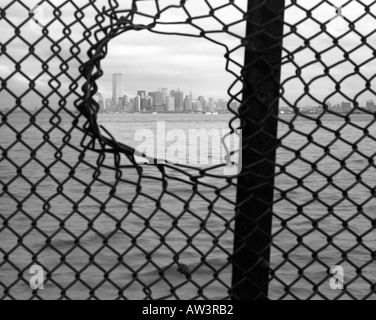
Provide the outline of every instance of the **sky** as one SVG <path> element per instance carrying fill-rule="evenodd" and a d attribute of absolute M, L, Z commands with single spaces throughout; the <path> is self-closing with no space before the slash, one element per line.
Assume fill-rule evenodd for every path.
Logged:
<path fill-rule="evenodd" d="M 228 89 L 236 79 L 233 75 L 226 71 L 225 48 L 204 38 L 153 33 L 147 30 L 142 31 L 131 31 L 120 35 L 110 42 L 107 56 L 102 65 L 105 72 L 103 79 L 100 83 L 100 90 L 107 98 L 111 98 L 111 75 L 116 72 L 123 73 L 124 79 L 124 93 L 132 97 L 139 90 L 152 92 L 164 87 L 170 90 L 181 89 L 187 96 L 191 90 L 194 97 L 202 96 L 220 99 L 228 99 Z M 235 48 L 240 45 L 240 38 L 244 36 L 246 26 L 242 19 L 246 6 L 246 0 L 236 0 L 235 4 L 240 8 L 228 7 L 216 11 L 216 17 L 226 24 L 235 23 L 231 29 L 238 37 L 230 36 L 222 32 L 210 35 L 211 38 L 227 45 L 229 49 Z M 198 0 L 189 0 L 185 6 L 193 17 L 208 15 L 210 9 L 204 1 Z M 166 32 L 178 32 L 190 35 L 198 35 L 200 30 L 191 26 L 174 24 L 170 26 L 160 25 L 154 30 Z M 187 20 L 187 16 L 182 9 L 170 9 L 161 14 L 160 22 L 178 22 Z M 195 24 L 205 30 L 219 31 L 223 28 L 213 17 L 193 20 Z M 138 9 L 153 15 L 154 1 L 143 1 Z M 242 64 L 244 59 L 244 50 L 240 49 L 232 56 L 238 63 Z M 229 1 L 217 0 L 209 2 L 215 7 L 219 7 Z M 180 3 L 178 1 L 163 0 L 158 3 L 166 6 Z M 241 70 L 231 63 L 232 70 L 238 74 Z M 139 19 L 140 23 L 147 24 L 148 19 Z M 237 85 L 234 93 L 240 91 L 241 87 Z"/>
<path fill-rule="evenodd" d="M 303 46 L 303 50 L 295 54 L 293 61 L 285 59 L 282 71 L 284 98 L 281 104 L 316 105 L 330 95 L 331 102 L 339 102 L 356 97 L 361 105 L 375 96 L 365 89 L 367 79 L 375 87 L 374 71 L 376 67 L 374 52 L 376 45 L 376 34 L 371 34 L 376 28 L 376 20 L 369 15 L 357 21 L 365 12 L 365 8 L 358 1 L 334 0 L 320 4 L 322 0 L 298 0 L 296 5 L 291 5 L 291 1 L 286 0 L 284 49 L 293 51 Z M 227 92 L 236 78 L 226 70 L 225 48 L 206 39 L 178 35 L 161 35 L 145 30 L 125 32 L 109 42 L 107 57 L 102 60 L 103 77 L 98 80 L 99 91 L 107 98 L 111 97 L 112 73 L 119 72 L 124 74 L 124 93 L 132 97 L 138 90 L 155 91 L 162 87 L 172 90 L 179 88 L 188 94 L 191 89 L 194 97 L 200 96 L 229 99 Z M 57 101 L 63 96 L 69 96 L 69 103 L 78 97 L 70 95 L 71 80 L 79 76 L 80 61 L 86 61 L 88 47 L 82 46 L 77 59 L 71 59 L 70 47 L 83 38 L 84 26 L 99 28 L 95 18 L 97 12 L 90 6 L 84 9 L 85 18 L 77 22 L 74 14 L 76 10 L 72 5 L 64 5 L 61 9 L 61 19 L 67 24 L 72 23 L 70 37 L 72 41 L 66 39 L 61 42 L 58 56 L 52 56 L 52 41 L 58 41 L 64 38 L 64 27 L 57 21 L 48 26 L 49 36 L 35 46 L 35 53 L 40 60 L 33 57 L 23 60 L 30 50 L 26 42 L 33 43 L 43 34 L 40 28 L 29 23 L 21 25 L 28 17 L 28 8 L 32 8 L 39 1 L 29 0 L 27 8 L 18 4 L 7 9 L 6 19 L 15 25 L 20 25 L 22 39 L 18 38 L 5 45 L 10 58 L 0 54 L 0 74 L 2 79 L 9 78 L 6 87 L 22 97 L 22 103 L 32 108 L 39 106 L 42 97 L 33 92 L 27 92 L 30 79 L 35 79 L 35 86 L 42 94 L 47 93 L 50 101 Z M 230 5 L 214 12 L 217 20 L 208 16 L 210 9 L 207 2 L 215 9 L 227 4 L 228 0 L 188 0 L 185 7 L 193 18 L 196 28 L 181 22 L 187 19 L 187 13 L 180 8 L 162 9 L 180 4 L 180 0 L 158 0 L 162 12 L 155 31 L 194 35 L 200 34 L 199 27 L 207 31 L 219 31 L 222 27 L 218 20 L 231 27 L 232 36 L 223 32 L 209 33 L 209 37 L 226 45 L 230 50 L 238 48 L 230 57 L 235 61 L 228 66 L 237 75 L 244 60 L 244 51 L 240 45 L 240 40 L 245 34 L 245 23 L 241 20 L 247 4 L 247 0 L 234 0 L 236 7 Z M 148 24 L 157 11 L 156 2 L 152 1 L 137 1 L 138 11 L 134 21 L 138 24 Z M 7 43 L 14 33 L 14 28 L 3 18 L 0 22 L 0 43 Z M 51 6 L 45 4 L 37 15 L 45 25 L 54 20 Z M 15 98 L 3 88 L 0 92 L 0 108 L 15 105 Z M 323 23 L 336 17 L 328 26 L 327 33 L 315 36 L 320 30 L 319 23 L 307 18 L 306 8 L 312 8 L 312 18 Z M 71 78 L 61 73 L 62 62 L 59 56 L 68 61 Z M 56 85 L 51 78 L 57 75 L 61 85 L 56 92 L 51 91 L 50 85 Z M 132 1 L 122 0 L 118 9 L 129 10 Z M 349 30 L 348 22 L 344 21 L 355 21 L 356 31 L 344 36 Z M 311 94 L 317 101 L 304 94 L 304 82 L 309 85 Z M 297 34 L 290 34 L 290 25 L 306 19 L 297 25 Z M 335 94 L 335 81 L 340 82 L 343 95 Z M 354 63 L 359 65 L 363 77 L 354 74 Z M 104 5 L 108 7 L 108 0 L 96 0 L 99 9 Z M 14 73 L 16 62 L 21 62 L 21 73 Z M 239 82 L 231 91 L 235 96 L 241 88 Z M 47 61 L 50 70 L 43 71 L 41 61 Z M 337 39 L 342 49 L 333 48 L 333 39 Z M 364 45 L 359 34 L 369 35 Z M 321 52 L 321 61 L 316 61 L 315 52 Z M 369 8 L 376 17 L 376 3 Z M 4 9 L 11 0 L 1 0 Z M 362 0 L 363 5 L 371 4 L 374 0 Z M 336 7 L 341 7 L 341 16 L 336 15 Z M 308 46 L 304 42 L 304 38 L 312 38 Z M 54 4 L 63 4 L 64 0 L 55 0 Z M 346 51 L 351 60 L 342 58 Z M 324 74 L 325 65 L 329 68 L 329 74 Z M 302 72 L 299 78 L 296 73 L 299 68 Z"/>

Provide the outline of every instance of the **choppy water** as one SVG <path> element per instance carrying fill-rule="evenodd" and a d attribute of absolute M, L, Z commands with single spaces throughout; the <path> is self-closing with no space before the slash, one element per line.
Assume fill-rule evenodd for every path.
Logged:
<path fill-rule="evenodd" d="M 7 118 L 14 130 L 3 121 L 0 131 L 0 143 L 3 155 L 0 161 L 0 179 L 3 189 L 0 200 L 0 285 L 10 287 L 10 294 L 17 298 L 29 298 L 31 292 L 27 282 L 30 277 L 28 272 L 34 254 L 38 256 L 38 262 L 54 275 L 40 296 L 51 299 L 60 297 L 62 289 L 72 283 L 64 294 L 76 300 L 89 297 L 90 288 L 95 289 L 96 297 L 104 299 L 117 298 L 120 287 L 124 289 L 123 296 L 130 299 L 146 298 L 145 285 L 149 288 L 153 298 L 226 298 L 231 284 L 231 269 L 227 261 L 228 254 L 232 252 L 235 188 L 224 180 L 207 177 L 200 179 L 201 183 L 195 191 L 186 173 L 194 173 L 187 169 L 180 173 L 172 169 L 166 169 L 167 185 L 163 188 L 161 173 L 154 167 L 143 167 L 144 175 L 141 181 L 141 190 L 137 190 L 138 174 L 134 168 L 123 168 L 121 178 L 114 168 L 114 157 L 110 155 L 104 160 L 95 153 L 81 151 L 82 131 L 72 128 L 72 117 L 65 115 L 51 120 L 52 114 L 44 113 L 35 118 L 37 127 L 31 124 L 28 116 L 18 113 Z M 313 284 L 318 285 L 320 292 L 330 298 L 336 297 L 340 292 L 330 290 L 328 272 L 331 265 L 340 264 L 344 267 L 348 292 L 357 298 L 366 297 L 371 290 L 367 281 L 376 281 L 376 266 L 370 255 L 375 251 L 376 238 L 374 228 L 376 202 L 374 196 L 376 171 L 367 158 L 374 159 L 376 128 L 369 125 L 374 118 L 365 114 L 351 117 L 353 125 L 344 126 L 344 118 L 326 115 L 321 121 L 324 126 L 318 129 L 317 120 L 298 118 L 293 122 L 295 133 L 287 134 L 293 116 L 282 116 L 278 135 L 283 138 L 283 146 L 278 150 L 277 164 L 287 166 L 284 174 L 277 168 L 273 227 L 274 241 L 271 257 L 271 267 L 276 273 L 270 285 L 270 298 L 321 298 L 312 291 Z M 155 130 L 157 121 L 166 121 L 167 128 L 190 129 L 228 128 L 229 115 L 128 115 L 100 115 L 100 122 L 121 141 L 132 142 L 135 130 L 142 128 Z M 188 266 L 192 273 L 192 283 L 177 271 L 177 261 Z M 356 278 L 356 268 L 363 268 L 363 277 Z M 294 296 L 284 295 L 286 285 Z M 26 281 L 17 281 L 19 271 Z M 311 163 L 316 161 L 317 169 L 312 171 Z M 103 274 L 108 272 L 110 281 L 105 281 Z M 313 250 L 319 258 L 315 262 L 312 257 Z M 334 239 L 332 244 L 328 244 L 328 235 Z M 357 143 L 356 151 L 348 142 Z M 219 197 L 216 192 L 217 188 L 223 188 Z M 341 168 L 339 161 L 344 161 L 346 168 Z M 298 275 L 298 268 L 304 270 L 303 275 Z M 36 227 L 32 229 L 32 221 L 37 221 Z M 300 158 L 296 159 L 296 151 L 300 151 Z M 213 276 L 219 271 L 219 281 Z M 356 235 L 363 236 L 359 243 Z M 329 154 L 324 157 L 325 146 Z M 298 236 L 302 237 L 302 245 L 298 241 Z M 74 279 L 78 272 L 81 279 Z M 96 256 L 91 262 L 89 256 Z"/>

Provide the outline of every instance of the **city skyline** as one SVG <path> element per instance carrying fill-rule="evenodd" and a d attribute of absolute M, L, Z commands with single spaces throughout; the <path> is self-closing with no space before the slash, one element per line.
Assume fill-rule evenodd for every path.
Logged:
<path fill-rule="evenodd" d="M 191 89 L 188 94 L 179 88 L 172 89 L 161 87 L 154 91 L 148 91 L 144 89 L 139 89 L 133 94 L 124 94 L 125 90 L 124 83 L 124 78 L 122 73 L 117 72 L 112 75 L 112 97 L 110 98 L 99 91 L 94 97 L 100 105 L 100 112 L 163 112 L 176 113 L 199 112 L 205 113 L 228 112 L 229 101 L 224 99 L 216 99 L 212 97 L 206 97 L 203 95 L 194 96 Z M 230 101 L 230 108 L 235 110 L 239 107 L 239 103 L 235 101 Z"/>
<path fill-rule="evenodd" d="M 155 90 L 154 84 L 159 83 L 166 88 L 179 87 L 198 92 L 205 87 L 204 95 L 229 100 L 227 92 L 241 72 L 241 67 L 244 63 L 244 49 L 240 40 L 245 34 L 245 22 L 240 22 L 232 27 L 233 37 L 226 33 L 206 34 L 213 40 L 227 46 L 229 51 L 207 39 L 197 38 L 200 30 L 193 29 L 187 24 L 178 24 L 164 25 L 164 32 L 172 32 L 191 35 L 181 36 L 161 34 L 145 31 L 130 31 L 115 38 L 109 42 L 107 56 L 101 61 L 102 77 L 96 81 L 101 93 L 108 97 L 112 96 L 111 79 L 116 70 L 121 70 L 128 85 L 125 94 L 131 95 L 142 86 L 147 90 Z M 341 13 L 347 20 L 356 22 L 357 30 L 367 36 L 367 45 L 362 45 L 362 40 L 358 33 L 348 33 L 348 26 L 343 19 L 336 19 L 327 25 L 327 31 L 316 36 L 320 30 L 320 26 L 316 21 L 325 22 L 334 16 L 335 8 L 326 2 L 311 13 L 316 20 L 308 19 L 303 23 L 297 23 L 306 17 L 306 13 L 297 6 L 289 6 L 285 13 L 285 30 L 282 75 L 283 97 L 291 104 L 303 103 L 307 105 L 330 98 L 339 101 L 344 97 L 355 98 L 362 103 L 372 98 L 371 88 L 375 86 L 376 80 L 373 76 L 376 61 L 370 48 L 376 46 L 376 36 L 369 33 L 369 27 L 374 21 L 358 18 L 365 13 L 363 7 L 351 2 L 342 8 Z M 53 107 L 59 103 L 59 97 L 52 93 L 57 85 L 67 100 L 67 105 L 73 105 L 77 95 L 69 95 L 71 80 L 63 75 L 51 83 L 48 72 L 41 72 L 41 65 L 35 58 L 21 65 L 22 72 L 34 78 L 35 88 L 41 94 L 49 96 L 49 104 Z M 7 88 L 19 94 L 29 91 L 27 79 L 19 72 L 13 74 L 13 63 L 4 57 L 0 62 L 0 68 L 3 78 L 7 79 Z M 42 46 L 37 53 L 38 58 L 49 60 L 48 66 L 49 74 L 59 74 L 61 70 L 61 61 L 54 59 L 50 60 L 51 50 L 50 46 Z M 41 105 L 42 99 L 36 92 L 31 91 L 22 98 L 23 107 L 33 109 Z M 9 51 L 14 53 L 15 60 L 19 61 L 24 54 L 28 54 L 27 47 L 13 41 L 8 47 Z M 228 22 L 243 20 L 241 11 L 222 11 L 220 17 Z M 209 10 L 203 1 L 190 1 L 189 5 L 195 13 L 196 18 Z M 15 99 L 6 89 L 0 93 L 2 107 L 11 107 L 16 105 Z M 184 21 L 176 10 L 166 10 L 159 21 Z M 27 39 L 33 39 L 41 34 L 39 29 L 22 28 L 22 36 Z M 61 32 L 53 23 L 49 29 L 49 36 L 56 41 L 61 38 Z M 70 73 L 74 79 L 81 77 L 76 61 L 71 62 Z M 1 42 L 6 43 L 12 33 L 11 26 L 5 26 Z M 305 0 L 299 6 L 309 8 L 314 6 L 315 0 Z M 62 11 L 64 17 L 73 16 L 72 8 L 64 7 Z M 209 20 L 201 21 L 203 30 L 211 30 L 212 26 Z M 88 59 L 85 49 L 76 56 L 80 62 Z M 289 26 L 295 24 L 300 38 L 290 33 Z M 62 46 L 61 57 L 68 57 L 70 53 L 68 47 Z M 304 48 L 293 55 L 293 62 L 285 59 L 289 52 L 294 52 L 299 48 Z M 230 91 L 235 96 L 241 89 L 241 81 Z M 145 12 L 154 5 L 146 1 L 140 10 Z M 239 7 L 246 9 L 246 0 L 235 0 Z M 362 77 L 354 71 L 354 63 L 359 64 Z M 339 56 L 342 57 L 346 51 L 349 57 L 336 64 Z M 77 31 L 73 30 L 71 35 L 79 39 L 83 36 Z M 344 0 L 332 0 L 333 4 L 340 6 L 344 4 Z M 21 11 L 14 16 L 15 22 L 23 16 Z M 231 62 L 223 57 L 230 51 Z M 335 39 L 342 50 L 332 45 Z M 47 20 L 54 17 L 50 14 L 45 16 Z M 95 21 L 93 16 L 89 14 L 87 18 Z M 309 43 L 304 43 L 303 38 L 310 39 Z M 340 84 L 340 91 L 336 87 L 336 82 Z M 305 87 L 309 83 L 309 95 Z"/>
<path fill-rule="evenodd" d="M 197 95 L 195 99 L 191 89 L 187 95 L 184 90 L 176 89 L 160 88 L 156 91 L 149 91 L 144 89 L 137 89 L 136 93 L 132 94 L 124 94 L 123 74 L 117 72 L 112 75 L 112 99 L 105 97 L 102 93 L 98 93 L 96 96 L 101 108 L 101 112 L 172 112 L 176 113 L 185 112 L 201 112 L 205 113 L 228 112 L 229 102 L 225 99 L 216 99 L 199 95 Z M 343 101 L 339 104 L 332 104 L 329 100 L 326 104 L 326 109 L 341 113 L 349 113 L 356 105 L 363 109 L 376 112 L 376 108 L 373 99 L 368 99 L 364 108 L 358 103 L 347 101 Z M 323 105 L 306 106 L 301 107 L 298 103 L 295 108 L 304 113 L 321 113 L 324 109 Z M 290 113 L 295 112 L 293 108 L 280 105 L 279 108 L 282 113 Z M 240 104 L 235 101 L 231 101 L 230 108 L 236 111 Z"/>
<path fill-rule="evenodd" d="M 176 81 L 178 84 L 176 85 L 155 84 L 157 81 L 155 83 L 142 86 L 136 86 L 133 84 L 131 79 L 127 78 L 125 73 L 118 71 L 118 68 L 115 68 L 115 70 L 112 74 L 112 80 L 111 87 L 109 82 L 102 79 L 99 80 L 98 90 L 101 94 L 107 98 L 110 98 L 114 101 L 119 97 L 126 95 L 132 97 L 139 95 L 139 92 L 143 92 L 147 93 L 151 92 L 155 92 L 157 88 L 162 89 L 168 89 L 169 93 L 172 90 L 179 90 L 179 89 L 185 93 L 194 92 L 200 92 L 199 96 L 203 96 L 212 98 L 216 100 L 224 99 L 230 100 L 230 97 L 228 93 L 228 88 L 226 87 L 222 93 L 212 94 L 210 90 L 202 89 L 199 88 L 193 89 L 192 86 L 185 86 L 178 83 L 183 81 Z M 119 85 L 115 89 L 115 83 Z M 117 91 L 121 94 L 116 94 Z"/>

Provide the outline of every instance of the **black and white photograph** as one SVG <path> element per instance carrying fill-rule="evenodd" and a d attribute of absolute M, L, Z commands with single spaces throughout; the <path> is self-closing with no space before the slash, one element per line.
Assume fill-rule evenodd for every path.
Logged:
<path fill-rule="evenodd" d="M 160 316 L 167 318 L 204 316 L 239 317 L 240 300 L 376 300 L 376 0 L 0 0 L 0 300 L 122 300 L 143 301 L 132 310 L 135 317 Z"/>

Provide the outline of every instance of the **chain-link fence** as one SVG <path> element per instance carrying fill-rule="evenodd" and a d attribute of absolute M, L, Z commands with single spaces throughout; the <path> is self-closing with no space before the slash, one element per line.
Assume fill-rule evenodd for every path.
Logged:
<path fill-rule="evenodd" d="M 374 30 L 376 1 L 352 1 L 192 0 L 132 0 L 127 1 L 93 0 L 83 2 L 43 0 L 32 5 L 19 0 L 3 0 L 0 9 L 0 75 L 1 79 L 0 104 L 0 295 L 1 299 L 358 299 L 374 297 L 376 274 L 375 255 L 375 136 L 374 72 L 376 35 Z M 147 33 L 203 39 L 223 48 L 225 69 L 234 77 L 229 89 L 230 135 L 241 134 L 242 148 L 228 151 L 225 163 L 211 167 L 190 166 L 155 161 L 152 155 L 146 155 L 149 165 L 139 165 L 134 148 L 114 136 L 109 128 L 101 125 L 100 106 L 95 98 L 103 71 L 102 66 L 113 40 L 131 32 Z M 223 175 L 223 168 L 242 168 L 239 174 Z"/>

